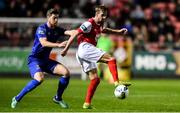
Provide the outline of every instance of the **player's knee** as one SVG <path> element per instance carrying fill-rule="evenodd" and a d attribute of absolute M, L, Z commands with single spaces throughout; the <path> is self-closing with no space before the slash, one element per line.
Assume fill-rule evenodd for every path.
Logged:
<path fill-rule="evenodd" d="M 65 78 L 66 77 L 69 77 L 70 75 L 69 69 L 68 71 L 67 69 L 64 73 Z"/>
<path fill-rule="evenodd" d="M 98 75 L 96 74 L 90 74 L 89 77 L 90 80 L 93 80 L 98 78 Z"/>
<path fill-rule="evenodd" d="M 42 83 L 44 81 L 44 77 L 39 77 L 41 78 L 35 78 L 36 80 Z"/>
<path fill-rule="evenodd" d="M 112 56 L 108 54 L 106 54 L 101 58 L 101 62 L 102 61 L 105 63 L 109 63 L 107 62 L 111 61 L 116 59 Z"/>
<path fill-rule="evenodd" d="M 35 73 L 34 79 L 40 82 L 43 82 L 44 80 L 44 75 L 42 74 L 37 73 L 36 75 Z"/>
<path fill-rule="evenodd" d="M 111 62 L 113 62 L 111 61 L 116 62 L 116 59 L 113 57 L 111 57 L 109 58 L 107 63 Z"/>
<path fill-rule="evenodd" d="M 111 61 L 116 60 L 114 57 L 111 57 L 107 60 Z"/>
<path fill-rule="evenodd" d="M 95 82 L 97 86 L 100 82 L 100 78 L 98 77 L 94 77 L 96 78 L 91 79 L 91 81 L 95 81 Z"/>
<path fill-rule="evenodd" d="M 65 69 L 67 70 L 62 71 L 57 73 L 57 75 L 67 77 L 71 76 L 70 75 L 70 74 L 69 70 Z"/>

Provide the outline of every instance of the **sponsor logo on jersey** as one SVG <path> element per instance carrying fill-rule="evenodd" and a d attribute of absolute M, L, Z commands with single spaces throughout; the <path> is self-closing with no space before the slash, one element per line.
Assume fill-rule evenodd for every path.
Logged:
<path fill-rule="evenodd" d="M 38 34 L 45 34 L 43 30 L 38 30 Z"/>
<path fill-rule="evenodd" d="M 81 25 L 80 27 L 83 31 L 87 31 L 87 29 L 85 25 Z"/>
<path fill-rule="evenodd" d="M 36 69 L 40 69 L 40 66 L 38 65 L 36 65 Z"/>

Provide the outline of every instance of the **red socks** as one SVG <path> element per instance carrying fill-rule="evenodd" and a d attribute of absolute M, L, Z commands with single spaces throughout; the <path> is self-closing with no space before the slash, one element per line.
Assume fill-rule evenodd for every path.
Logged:
<path fill-rule="evenodd" d="M 114 82 L 119 81 L 118 76 L 117 68 L 116 61 L 117 60 L 113 59 L 109 61 L 108 64 L 109 69 L 113 77 Z"/>
<path fill-rule="evenodd" d="M 89 84 L 86 96 L 85 101 L 85 103 L 91 103 L 91 100 L 97 87 L 100 82 L 100 78 L 96 78 L 92 80 L 91 80 L 90 84 Z M 116 61 L 117 60 L 113 59 L 109 61 L 108 64 L 109 69 L 113 77 L 114 82 L 119 81 L 118 76 L 117 68 Z"/>
<path fill-rule="evenodd" d="M 85 100 L 85 103 L 91 103 L 91 100 L 97 87 L 100 82 L 100 78 L 96 78 L 92 80 L 91 80 L 89 85 L 88 88 Z"/>

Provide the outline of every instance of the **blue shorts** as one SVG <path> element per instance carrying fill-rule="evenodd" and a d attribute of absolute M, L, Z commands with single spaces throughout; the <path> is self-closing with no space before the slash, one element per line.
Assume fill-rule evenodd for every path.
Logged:
<path fill-rule="evenodd" d="M 36 58 L 32 58 L 34 59 L 28 59 L 28 65 L 30 72 L 32 78 L 34 78 L 35 73 L 38 72 L 45 72 L 51 74 L 53 74 L 53 71 L 57 64 L 59 64 L 59 62 L 49 59 L 44 60 Z"/>

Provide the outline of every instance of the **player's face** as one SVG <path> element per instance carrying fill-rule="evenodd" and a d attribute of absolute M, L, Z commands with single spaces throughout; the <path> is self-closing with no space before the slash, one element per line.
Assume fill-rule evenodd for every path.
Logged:
<path fill-rule="evenodd" d="M 103 12 L 101 11 L 97 14 L 98 22 L 101 23 L 105 22 L 105 21 L 107 18 L 107 12 Z"/>
<path fill-rule="evenodd" d="M 52 26 L 54 27 L 57 26 L 58 22 L 58 19 L 59 15 L 57 14 L 52 14 L 48 19 L 48 21 L 51 25 Z"/>

